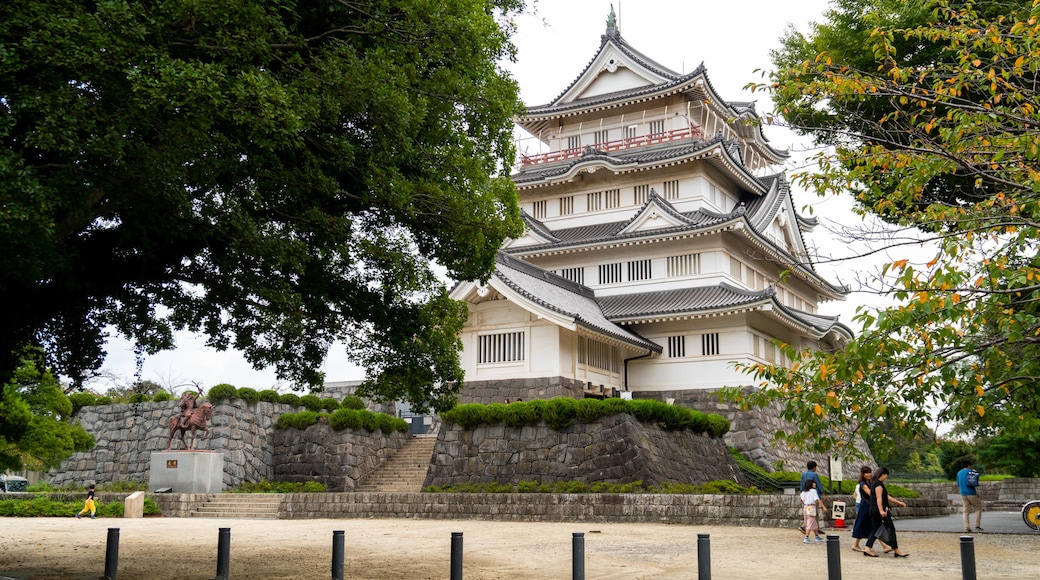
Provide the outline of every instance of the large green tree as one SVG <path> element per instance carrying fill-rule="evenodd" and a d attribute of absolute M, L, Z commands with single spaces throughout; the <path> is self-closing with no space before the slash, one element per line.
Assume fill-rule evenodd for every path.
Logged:
<path fill-rule="evenodd" d="M 2 386 L 4 396 L 0 401 L 0 471 L 24 469 L 44 470 L 55 467 L 75 451 L 87 451 L 95 445 L 94 438 L 80 426 L 70 422 L 72 403 L 51 371 L 43 366 L 42 353 L 39 349 L 27 349 L 22 352 L 20 365 Z"/>
<path fill-rule="evenodd" d="M 912 0 L 850 0 L 838 2 L 808 37 L 791 32 L 774 56 L 775 69 L 768 83 L 756 87 L 770 92 L 783 119 L 804 134 L 814 135 L 830 147 L 815 157 L 820 169 L 798 176 L 801 183 L 822 195 L 853 195 L 859 212 L 882 217 L 905 238 L 917 233 L 932 253 L 920 260 L 894 246 L 888 250 L 896 258 L 881 267 L 875 280 L 897 305 L 859 311 L 856 318 L 864 327 L 855 340 L 834 353 L 815 353 L 786 346 L 794 367 L 750 366 L 745 369 L 765 382 L 763 389 L 747 397 L 729 393 L 747 404 L 783 402 L 786 416 L 804 426 L 801 432 L 783 435 L 795 444 L 823 451 L 845 446 L 858 434 L 885 443 L 884 424 L 911 436 L 925 432 L 931 419 L 965 426 L 974 433 L 1040 437 L 1040 220 L 1040 24 L 1036 0 L 982 3 Z"/>
<path fill-rule="evenodd" d="M 498 63 L 513 56 L 509 16 L 523 7 L 523 0 L 276 0 L 10 0 L 0 4 L 0 317 L 0 384 L 8 381 L 19 364 L 18 351 L 25 344 L 42 344 L 53 367 L 78 383 L 102 362 L 106 328 L 111 326 L 150 353 L 171 347 L 175 329 L 204 332 L 213 348 L 237 348 L 257 367 L 273 365 L 280 376 L 302 387 L 321 384 L 320 367 L 332 343 L 345 341 L 349 355 L 369 369 L 366 394 L 440 409 L 450 405 L 462 382 L 458 337 L 466 309 L 449 299 L 435 267 L 456 279 L 487 278 L 502 240 L 520 232 L 519 208 L 508 171 L 513 159 L 512 120 L 520 107 L 516 84 Z"/>

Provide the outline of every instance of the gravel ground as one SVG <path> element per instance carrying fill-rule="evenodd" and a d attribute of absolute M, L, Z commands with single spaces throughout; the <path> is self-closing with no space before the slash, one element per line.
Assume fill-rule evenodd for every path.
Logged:
<path fill-rule="evenodd" d="M 104 572 L 109 528 L 119 528 L 118 580 L 209 579 L 215 577 L 219 528 L 230 528 L 230 579 L 326 579 L 330 577 L 333 530 L 345 530 L 345 579 L 442 579 L 450 577 L 451 532 L 463 532 L 464 574 L 465 579 L 566 579 L 572 576 L 572 533 L 584 532 L 586 577 L 591 579 L 698 578 L 697 534 L 709 534 L 712 579 L 827 579 L 827 545 L 804 545 L 798 530 L 736 527 L 639 524 L 537 523 L 391 519 L 249 520 L 157 517 L 140 519 L 4 518 L 0 527 L 0 578 L 81 580 L 99 578 Z M 848 528 L 824 532 L 839 535 L 842 574 L 847 578 L 911 578 L 915 580 L 948 580 L 962 577 L 959 533 L 900 532 L 900 545 L 910 558 L 867 558 L 852 550 Z M 1040 537 L 1033 535 L 979 534 L 973 540 L 979 579 L 1040 579 Z"/>

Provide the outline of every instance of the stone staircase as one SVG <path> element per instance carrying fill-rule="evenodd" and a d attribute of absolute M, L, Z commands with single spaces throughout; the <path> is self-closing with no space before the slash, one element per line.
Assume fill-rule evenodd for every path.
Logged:
<path fill-rule="evenodd" d="M 278 519 L 279 509 L 283 496 L 282 494 L 249 493 L 241 494 L 222 493 L 211 495 L 208 501 L 197 509 L 190 513 L 190 517 L 217 518 L 261 519 Z"/>
<path fill-rule="evenodd" d="M 436 435 L 417 435 L 408 440 L 403 447 L 399 450 L 381 467 L 366 477 L 355 491 L 360 492 L 420 492 L 428 470 L 436 440 Z"/>

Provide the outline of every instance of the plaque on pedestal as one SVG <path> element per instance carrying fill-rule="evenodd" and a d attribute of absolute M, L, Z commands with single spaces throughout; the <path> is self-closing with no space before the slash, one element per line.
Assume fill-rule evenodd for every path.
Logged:
<path fill-rule="evenodd" d="M 223 470 L 224 454 L 210 451 L 160 451 L 151 453 L 149 484 L 150 492 L 169 487 L 173 493 L 218 493 L 223 491 Z"/>

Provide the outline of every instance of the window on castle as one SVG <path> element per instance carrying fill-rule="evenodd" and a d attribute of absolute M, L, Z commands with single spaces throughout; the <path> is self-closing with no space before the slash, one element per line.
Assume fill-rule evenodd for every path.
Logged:
<path fill-rule="evenodd" d="M 594 131 L 594 144 L 601 144 L 609 142 L 609 131 L 607 130 Z"/>
<path fill-rule="evenodd" d="M 668 347 L 667 356 L 670 358 L 682 358 L 686 356 L 685 349 L 685 336 L 672 336 L 668 337 Z"/>
<path fill-rule="evenodd" d="M 559 271 L 560 276 L 569 280 L 580 284 L 584 284 L 584 267 L 576 267 L 574 268 L 564 268 Z"/>
<path fill-rule="evenodd" d="M 669 256 L 667 259 L 667 273 L 668 277 L 680 277 L 698 274 L 701 272 L 701 258 L 700 254 L 688 254 L 677 256 Z"/>
<path fill-rule="evenodd" d="M 533 217 L 536 219 L 544 219 L 547 214 L 547 204 L 546 200 L 541 200 L 533 202 Z"/>
<path fill-rule="evenodd" d="M 574 197 L 572 196 L 560 197 L 560 215 L 570 215 L 574 213 Z"/>
<path fill-rule="evenodd" d="M 584 364 L 613 372 L 618 372 L 620 368 L 620 357 L 618 348 L 602 342 L 582 336 L 578 336 L 578 364 Z"/>
<path fill-rule="evenodd" d="M 635 186 L 634 191 L 634 197 L 636 205 L 642 205 L 646 203 L 648 199 L 650 190 L 651 189 L 649 184 Z"/>
<path fill-rule="evenodd" d="M 634 139 L 637 135 L 637 131 L 638 125 L 631 125 L 625 128 L 625 139 Z"/>
<path fill-rule="evenodd" d="M 663 187 L 665 199 L 674 200 L 679 198 L 679 180 L 673 180 L 664 182 Z"/>
<path fill-rule="evenodd" d="M 607 209 L 611 209 L 620 207 L 620 189 L 612 189 L 604 192 L 605 201 L 605 205 Z"/>
<path fill-rule="evenodd" d="M 717 355 L 719 354 L 719 333 L 708 333 L 703 335 L 702 336 L 702 355 L 706 356 Z"/>
<path fill-rule="evenodd" d="M 607 284 L 620 283 L 622 280 L 622 272 L 621 263 L 614 263 L 610 264 L 603 264 L 598 266 L 599 280 L 599 284 Z"/>
<path fill-rule="evenodd" d="M 595 192 L 586 194 L 587 200 L 587 207 L 588 211 L 597 211 L 602 209 L 603 205 L 603 192 Z"/>
<path fill-rule="evenodd" d="M 653 135 L 657 134 L 664 133 L 664 120 L 658 120 L 656 121 L 651 121 L 649 125 L 650 125 L 650 134 Z"/>
<path fill-rule="evenodd" d="M 576 135 L 574 136 L 569 136 L 567 139 L 567 149 L 575 149 L 581 147 L 581 142 L 580 135 Z"/>
<path fill-rule="evenodd" d="M 482 335 L 478 337 L 478 363 L 483 364 L 521 361 L 525 360 L 525 335 L 524 331 Z"/>
<path fill-rule="evenodd" d="M 643 260 L 631 261 L 627 264 L 628 268 L 628 279 L 631 281 L 651 279 L 651 260 L 647 259 Z"/>

